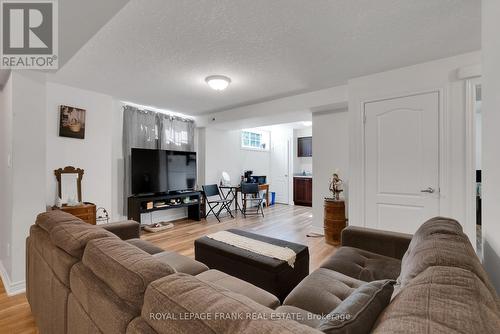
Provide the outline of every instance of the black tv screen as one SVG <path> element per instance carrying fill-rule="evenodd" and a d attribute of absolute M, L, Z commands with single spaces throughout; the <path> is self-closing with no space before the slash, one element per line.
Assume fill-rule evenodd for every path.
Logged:
<path fill-rule="evenodd" d="M 169 191 L 195 190 L 196 185 L 196 152 L 172 151 L 167 151 L 168 164 L 167 162 L 168 185 Z"/>
<path fill-rule="evenodd" d="M 140 194 L 165 193 L 174 191 L 191 190 L 195 189 L 196 185 L 196 152 L 173 151 L 149 149 L 132 149 L 132 168 L 131 172 L 132 176 L 132 194 Z"/>
<path fill-rule="evenodd" d="M 133 148 L 131 159 L 132 164 L 131 168 L 132 180 L 132 194 L 145 194 L 167 192 L 168 190 L 167 167 L 167 151 L 148 149 L 137 149 Z"/>

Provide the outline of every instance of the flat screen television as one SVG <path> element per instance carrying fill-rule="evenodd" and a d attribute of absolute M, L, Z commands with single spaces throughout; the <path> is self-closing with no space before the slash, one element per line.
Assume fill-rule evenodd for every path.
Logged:
<path fill-rule="evenodd" d="M 131 165 L 132 183 L 132 193 L 136 195 L 139 194 L 147 194 L 164 193 L 187 190 L 193 190 L 196 185 L 196 152 L 175 151 L 148 149 L 136 149 L 132 149 Z"/>
<path fill-rule="evenodd" d="M 196 186 L 196 152 L 174 151 L 167 151 L 167 176 L 169 192 L 189 190 L 194 190 Z"/>

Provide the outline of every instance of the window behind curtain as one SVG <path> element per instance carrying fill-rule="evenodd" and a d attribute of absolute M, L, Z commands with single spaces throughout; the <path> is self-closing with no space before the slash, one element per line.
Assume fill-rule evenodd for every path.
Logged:
<path fill-rule="evenodd" d="M 175 117 L 163 114 L 158 114 L 159 130 L 160 128 L 159 148 L 163 149 L 185 151 L 194 151 L 194 123 L 192 120 Z"/>

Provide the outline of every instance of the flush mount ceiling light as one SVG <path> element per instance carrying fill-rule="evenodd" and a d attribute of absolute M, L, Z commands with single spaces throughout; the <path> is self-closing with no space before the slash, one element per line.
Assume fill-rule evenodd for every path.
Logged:
<path fill-rule="evenodd" d="M 205 80 L 208 85 L 213 89 L 218 91 L 222 91 L 226 89 L 229 85 L 231 83 L 231 79 L 229 77 L 221 75 L 213 75 L 212 76 L 208 76 Z"/>

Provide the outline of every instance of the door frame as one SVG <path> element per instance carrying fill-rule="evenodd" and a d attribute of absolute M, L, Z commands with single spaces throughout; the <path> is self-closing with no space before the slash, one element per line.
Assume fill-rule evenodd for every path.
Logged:
<path fill-rule="evenodd" d="M 465 125 L 465 209 L 465 213 L 466 225 L 475 227 L 473 235 L 477 238 L 476 221 L 476 168 L 475 164 L 476 158 L 476 124 L 475 109 L 476 91 L 475 87 L 482 82 L 480 75 L 467 79 L 465 88 L 466 92 Z M 472 245 L 476 251 L 476 239 L 473 239 Z"/>
<path fill-rule="evenodd" d="M 446 101 L 447 92 L 447 88 L 432 88 L 424 90 L 409 92 L 389 94 L 371 98 L 364 99 L 360 102 L 359 115 L 360 123 L 361 145 L 359 155 L 360 162 L 359 181 L 358 185 L 359 195 L 356 199 L 358 203 L 358 208 L 360 211 L 358 217 L 362 223 L 362 226 L 369 227 L 374 227 L 367 224 L 366 217 L 366 188 L 365 184 L 366 178 L 366 157 L 365 116 L 366 104 L 370 103 L 396 99 L 434 93 L 438 93 L 438 135 L 439 145 L 438 149 L 439 159 L 439 163 L 438 167 L 439 173 L 438 177 L 439 199 L 439 213 L 443 212 L 443 207 L 449 206 L 448 185 L 450 176 L 448 171 L 449 151 L 449 145 L 450 141 L 449 136 L 447 106 L 447 99 Z"/>

